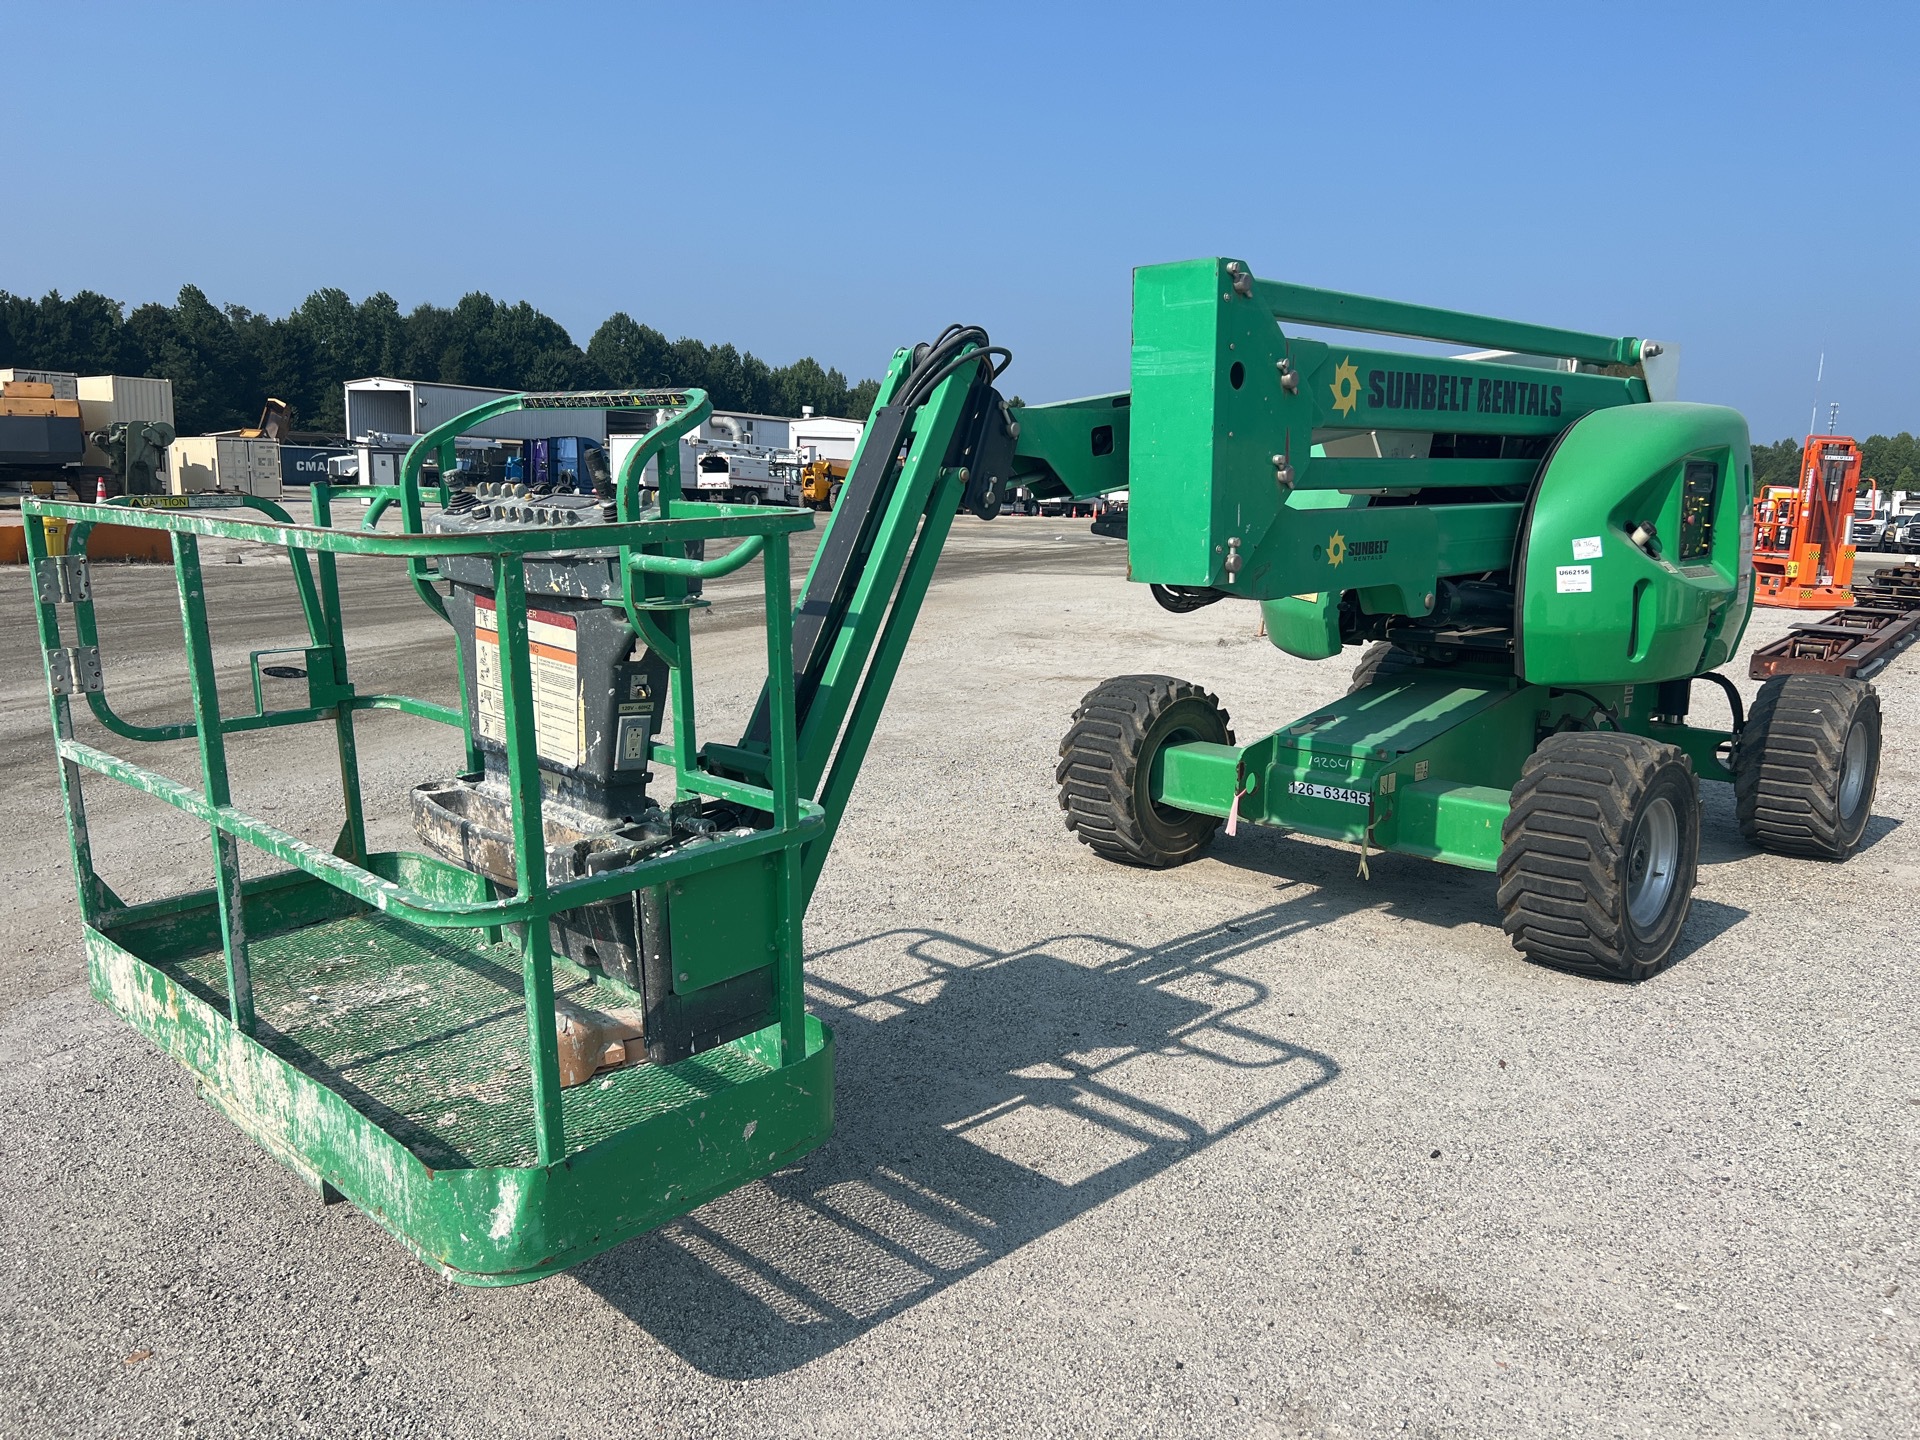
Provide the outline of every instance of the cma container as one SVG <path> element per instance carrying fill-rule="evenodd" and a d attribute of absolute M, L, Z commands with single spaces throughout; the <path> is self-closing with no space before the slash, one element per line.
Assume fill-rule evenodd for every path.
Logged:
<path fill-rule="evenodd" d="M 164 378 L 99 375 L 78 377 L 77 390 L 83 426 L 89 432 L 104 430 L 117 421 L 163 422 L 171 426 L 175 423 L 171 381 Z"/>
<path fill-rule="evenodd" d="M 355 453 L 350 447 L 300 446 L 282 444 L 280 448 L 280 470 L 283 485 L 306 485 L 330 481 L 328 460 L 338 457 L 352 457 Z"/>
<path fill-rule="evenodd" d="M 79 397 L 77 386 L 79 377 L 75 373 L 9 367 L 0 369 L 0 384 L 18 381 L 45 384 L 52 387 L 52 398 L 67 401 L 77 401 Z"/>
<path fill-rule="evenodd" d="M 169 449 L 172 493 L 187 494 L 215 490 L 246 494 L 262 498 L 279 499 L 282 491 L 281 445 L 276 441 L 226 436 L 205 436 L 177 438 Z"/>

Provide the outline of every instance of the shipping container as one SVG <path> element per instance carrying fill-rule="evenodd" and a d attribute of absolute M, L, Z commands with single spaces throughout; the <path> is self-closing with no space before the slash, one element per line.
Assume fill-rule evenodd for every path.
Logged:
<path fill-rule="evenodd" d="M 19 381 L 46 384 L 52 386 L 52 398 L 68 401 L 78 401 L 78 376 L 74 373 L 12 367 L 0 369 L 0 384 Z"/>
<path fill-rule="evenodd" d="M 282 444 L 280 448 L 280 470 L 283 485 L 309 485 L 330 480 L 328 460 L 338 457 L 352 457 L 355 453 L 352 449 L 343 447 L 299 446 Z"/>
<path fill-rule="evenodd" d="M 163 378 L 99 375 L 79 377 L 77 388 L 83 426 L 88 432 L 103 431 L 117 421 L 161 422 L 172 426 L 175 422 L 171 381 Z"/>
<path fill-rule="evenodd" d="M 280 498 L 282 490 L 281 446 L 277 441 L 229 436 L 179 437 L 169 449 L 171 493 L 186 494 L 215 490 L 272 499 Z"/>

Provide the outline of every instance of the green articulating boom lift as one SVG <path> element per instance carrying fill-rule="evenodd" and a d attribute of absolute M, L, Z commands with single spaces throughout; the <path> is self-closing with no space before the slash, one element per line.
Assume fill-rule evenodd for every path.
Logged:
<path fill-rule="evenodd" d="M 1713 671 L 1736 654 L 1753 603 L 1751 475 L 1747 424 L 1733 409 L 1664 400 L 1660 346 L 1256 280 L 1240 261 L 1208 259 L 1136 271 L 1131 393 L 1020 411 L 1023 479 L 1083 492 L 1129 485 L 1129 572 L 1175 612 L 1233 598 L 1259 602 L 1272 643 L 1292 655 L 1319 660 L 1366 643 L 1349 694 L 1267 737 L 1237 745 L 1216 697 L 1171 676 L 1122 675 L 1089 692 L 1062 744 L 1058 776 L 1069 828 L 1104 857 L 1161 868 L 1201 854 L 1224 820 L 1276 826 L 1380 849 L 1496 872 L 1502 921 L 1518 950 L 1540 962 L 1614 980 L 1642 980 L 1670 962 L 1691 902 L 1700 833 L 1699 778 L 1732 783 L 1742 833 L 1782 853 L 1844 860 L 1865 832 L 1878 771 L 1881 711 L 1869 684 L 1809 674 L 1768 681 L 1749 720 L 1735 686 Z M 1457 359 L 1389 352 L 1289 335 L 1276 321 L 1474 347 Z M 1731 731 L 1687 724 L 1695 680 L 1724 689 L 1734 716 Z M 1097 416 L 1088 447 L 1074 454 L 1067 435 Z"/>
<path fill-rule="evenodd" d="M 1864 828 L 1878 764 L 1878 709 L 1868 686 L 1796 675 L 1725 732 L 1686 724 L 1691 683 L 1734 654 L 1751 604 L 1747 430 L 1732 410 L 1654 401 L 1656 347 L 1256 281 L 1240 262 L 1206 260 L 1137 271 L 1132 392 L 1011 409 L 993 387 L 1008 356 L 972 326 L 896 354 L 795 605 L 787 544 L 814 512 L 703 503 L 682 495 L 678 439 L 711 411 L 699 390 L 526 394 L 489 402 L 422 437 L 357 525 L 334 523 L 335 494 L 315 485 L 308 525 L 266 500 L 216 495 L 115 504 L 112 522 L 168 532 L 178 583 L 192 710 L 172 724 L 135 724 L 110 705 L 85 546 L 102 507 L 29 498 L 26 533 L 91 981 L 96 996 L 192 1071 L 210 1100 L 329 1199 L 347 1198 L 425 1261 L 464 1284 L 510 1284 L 549 1275 L 790 1162 L 828 1137 L 833 1121 L 833 1036 L 804 1009 L 802 919 L 956 514 L 996 515 L 1011 485 L 1076 499 L 1131 489 L 1131 571 L 1174 611 L 1239 597 L 1260 603 L 1277 646 L 1313 659 L 1371 642 L 1351 695 L 1262 740 L 1238 746 L 1214 697 L 1169 676 L 1121 676 L 1088 695 L 1062 747 L 1061 798 L 1071 828 L 1105 857 L 1158 867 L 1187 860 L 1241 820 L 1498 871 L 1507 927 L 1527 955 L 1603 975 L 1637 979 L 1668 959 L 1690 901 L 1699 826 L 1696 775 L 1734 780 L 1743 829 L 1775 849 L 1843 857 Z M 505 412 L 583 408 L 635 411 L 653 428 L 588 494 L 489 485 L 422 504 L 423 461 L 450 475 L 455 437 Z M 452 629 L 462 704 L 358 691 L 350 678 L 338 556 L 387 557 Z M 308 643 L 251 655 L 252 711 L 227 714 L 218 691 L 197 543 L 208 536 L 285 548 Z M 213 888 L 131 905 L 97 871 L 82 791 L 89 773 L 128 784 L 207 826 Z M 737 741 L 699 742 L 692 619 L 704 583 L 762 560 L 768 675 L 758 708 Z M 330 728 L 341 778 L 341 829 L 327 848 L 235 806 L 225 737 L 308 723 Z M 420 851 L 369 849 L 354 719 L 379 708 L 456 729 L 466 763 L 411 793 Z M 1341 347 L 1285 335 L 1275 319 L 1501 351 L 1450 360 Z M 201 783 L 187 786 L 110 751 L 99 733 L 137 744 L 193 741 Z M 72 520 L 68 555 L 48 554 L 43 519 Z M 241 847 L 280 868 L 240 867 Z"/>

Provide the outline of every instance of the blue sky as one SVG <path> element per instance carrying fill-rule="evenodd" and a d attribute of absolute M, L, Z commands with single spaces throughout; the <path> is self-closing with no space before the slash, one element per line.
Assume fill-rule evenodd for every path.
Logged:
<path fill-rule="evenodd" d="M 7 6 L 9 148 L 0 288 L 26 294 L 91 288 L 130 302 L 168 298 L 189 281 L 214 298 L 280 314 L 320 285 L 446 304 L 475 288 L 552 313 L 582 342 L 617 309 L 674 335 L 732 341 L 778 364 L 808 352 L 855 377 L 879 373 L 893 349 L 959 319 L 984 325 L 1016 354 L 1008 384 L 1031 402 L 1125 386 L 1131 266 L 1208 254 L 1236 255 L 1269 277 L 1681 344 L 1683 396 L 1740 406 L 1759 440 L 1802 432 L 1820 352 L 1828 357 L 1820 395 L 1854 434 L 1920 428 L 1920 85 L 1920 6 L 1637 4 L 1421 5 L 1333 0 L 1301 5 L 499 5 L 116 6 L 70 2 Z"/>

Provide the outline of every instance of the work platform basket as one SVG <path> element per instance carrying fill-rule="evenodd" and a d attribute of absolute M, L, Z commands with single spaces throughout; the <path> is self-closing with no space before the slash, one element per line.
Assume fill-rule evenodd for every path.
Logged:
<path fill-rule="evenodd" d="M 214 495 L 97 505 L 27 499 L 25 527 L 92 989 L 102 1001 L 193 1073 L 207 1099 L 329 1198 L 345 1197 L 444 1274 L 468 1284 L 508 1284 L 546 1276 L 786 1163 L 826 1139 L 832 1124 L 832 1035 L 803 1011 L 802 979 L 803 848 L 825 832 L 821 808 L 799 796 L 796 773 L 788 537 L 813 523 L 808 511 L 696 504 L 678 497 L 677 440 L 709 410 L 703 394 L 683 391 L 508 398 L 449 423 L 413 447 L 398 487 L 354 487 L 371 505 L 356 525 L 335 524 L 336 492 L 315 485 L 309 525 L 264 499 Z M 649 411 L 662 418 L 624 465 L 604 516 L 565 535 L 617 557 L 615 592 L 605 598 L 669 665 L 672 736 L 649 745 L 681 803 L 724 802 L 749 822 L 623 866 L 556 882 L 547 867 L 526 573 L 557 537 L 541 525 L 462 534 L 425 532 L 418 471 L 463 428 L 504 409 L 583 405 Z M 336 556 L 380 557 L 405 566 L 423 601 L 447 614 L 436 561 L 491 565 L 514 884 L 430 854 L 368 850 L 354 718 L 382 708 L 457 728 L 479 771 L 473 707 L 355 690 L 349 672 Z M 756 967 L 771 971 L 771 1023 L 670 1063 L 625 1064 L 563 1089 L 558 1033 L 568 1015 L 616 1012 L 633 998 L 605 974 L 553 953 L 551 917 L 646 890 L 673 894 L 677 981 L 692 990 Z M 177 578 L 192 717 L 164 725 L 133 724 L 111 708 L 86 558 L 89 529 L 110 522 L 165 533 Z M 694 737 L 691 590 L 758 555 L 763 559 L 770 739 L 762 784 L 709 770 Z M 252 542 L 285 551 L 308 634 L 289 676 L 304 672 L 306 704 L 271 708 L 254 653 L 252 713 L 222 713 L 199 552 L 202 537 Z M 214 887 L 136 905 L 123 902 L 96 871 L 82 793 L 88 776 L 106 776 L 193 816 L 209 834 Z M 309 723 L 333 727 L 343 808 L 338 843 L 324 850 L 232 805 L 225 737 Z M 75 735 L 75 705 L 124 742 L 196 742 L 201 783 L 189 786 Z M 658 456 L 662 500 L 643 512 L 636 480 Z M 71 521 L 67 555 L 49 555 L 43 521 Z M 241 878 L 243 844 L 286 868 Z M 403 533 L 379 533 L 380 513 L 398 504 Z M 735 544 L 713 561 L 696 557 L 695 541 Z"/>

